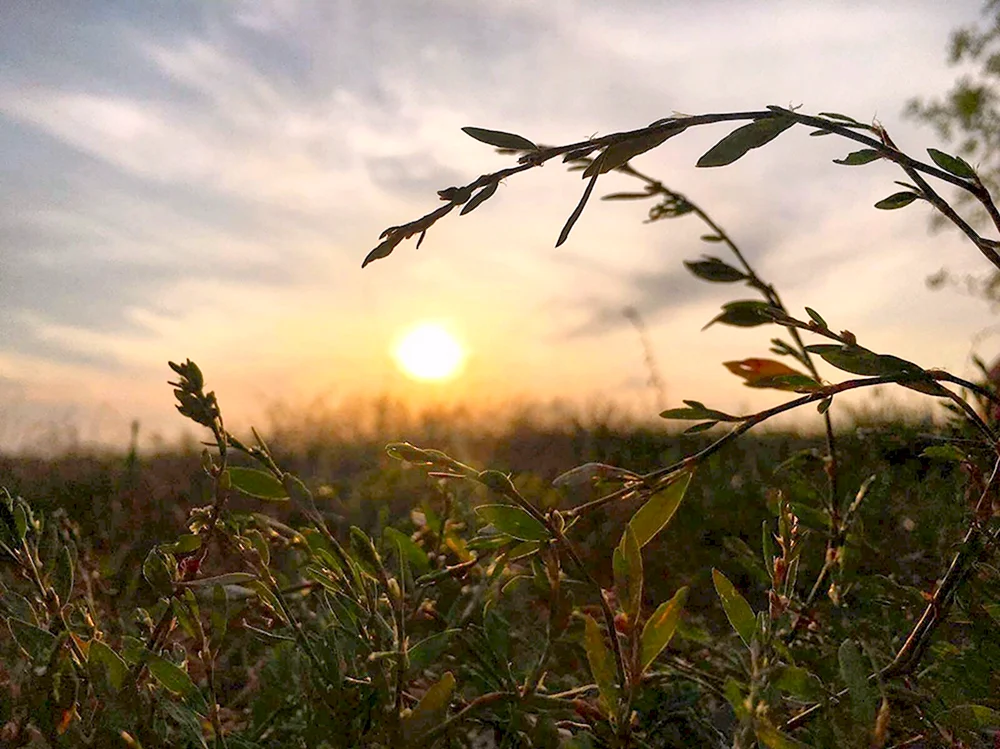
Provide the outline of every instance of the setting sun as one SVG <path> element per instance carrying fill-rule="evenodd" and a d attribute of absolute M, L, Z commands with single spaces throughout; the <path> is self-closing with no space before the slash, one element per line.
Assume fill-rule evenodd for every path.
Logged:
<path fill-rule="evenodd" d="M 435 381 L 449 379 L 457 375 L 461 371 L 465 358 L 465 351 L 454 335 L 440 325 L 433 323 L 422 323 L 413 328 L 404 335 L 396 346 L 393 353 L 398 366 L 405 374 L 413 379 L 424 381 Z"/>

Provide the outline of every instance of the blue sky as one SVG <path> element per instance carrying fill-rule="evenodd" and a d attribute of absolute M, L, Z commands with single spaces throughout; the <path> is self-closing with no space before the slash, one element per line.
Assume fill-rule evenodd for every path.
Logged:
<path fill-rule="evenodd" d="M 640 345 L 620 309 L 632 304 L 644 315 L 672 404 L 691 397 L 732 409 L 765 407 L 777 396 L 747 391 L 718 362 L 766 354 L 769 331 L 699 330 L 735 290 L 697 283 L 680 264 L 708 250 L 695 219 L 644 225 L 644 204 L 592 202 L 566 246 L 552 246 L 583 185 L 555 163 L 508 181 L 495 198 L 469 217 L 449 217 L 431 232 L 418 253 L 408 242 L 390 258 L 361 270 L 360 263 L 384 227 L 416 218 L 435 206 L 435 192 L 511 162 L 460 133 L 465 124 L 514 131 L 543 143 L 566 142 L 643 125 L 670 114 L 749 109 L 777 103 L 880 119 L 902 148 L 920 155 L 935 135 L 900 116 L 908 97 L 943 93 L 957 73 L 943 65 L 948 31 L 978 18 L 978 2 L 488 2 L 429 0 L 425 2 L 66 2 L 39 0 L 0 6 L 0 362 L 0 447 L 39 443 L 52 425 L 71 425 L 82 440 L 123 441 L 132 417 L 167 437 L 180 429 L 165 383 L 167 359 L 193 358 L 201 364 L 236 426 L 261 421 L 277 402 L 293 408 L 391 393 L 414 399 L 486 404 L 560 397 L 585 404 L 613 401 L 652 414 Z M 984 268 L 975 253 L 952 234 L 928 235 L 925 207 L 889 213 L 870 209 L 900 178 L 888 164 L 852 169 L 831 164 L 850 144 L 793 130 L 728 169 L 696 170 L 696 158 L 728 131 L 721 125 L 685 134 L 635 164 L 695 200 L 722 222 L 794 310 L 808 304 L 871 347 L 965 374 L 974 335 L 992 322 L 985 305 L 959 295 L 925 290 L 923 280 L 943 265 L 959 271 Z M 388 348 L 408 324 L 441 319 L 471 350 L 466 375 L 446 387 L 409 384 L 393 367 Z M 627 178 L 609 174 L 597 193 L 630 188 Z M 989 338 L 979 352 L 992 358 Z"/>

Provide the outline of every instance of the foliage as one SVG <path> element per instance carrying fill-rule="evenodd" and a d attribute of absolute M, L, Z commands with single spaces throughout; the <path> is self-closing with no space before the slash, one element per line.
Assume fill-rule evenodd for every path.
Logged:
<path fill-rule="evenodd" d="M 629 159 L 718 121 L 740 123 L 697 162 L 705 168 L 725 166 L 805 125 L 818 135 L 834 135 L 865 146 L 837 162 L 851 167 L 888 159 L 905 173 L 904 189 L 876 203 L 884 211 L 928 203 L 968 236 L 973 247 L 1000 269 L 999 243 L 982 235 L 933 188 L 948 183 L 971 195 L 1000 227 L 1000 215 L 976 170 L 958 156 L 929 151 L 930 164 L 898 150 L 882 126 L 833 113 L 808 114 L 773 106 L 759 111 L 671 117 L 646 127 L 555 148 L 490 128 L 466 128 L 467 135 L 520 155 L 516 165 L 438 193 L 445 204 L 416 221 L 387 229 L 364 264 L 388 257 L 409 236 L 420 242 L 437 221 L 461 206 L 461 215 L 491 199 L 500 181 L 560 156 L 588 182 L 556 243 L 565 243 L 603 174 L 618 171 L 642 183 L 639 192 L 606 197 L 654 200 L 650 221 L 691 215 L 709 232 L 702 239 L 732 254 L 731 262 L 712 255 L 685 264 L 700 281 L 746 287 L 706 325 L 780 328 L 769 353 L 790 363 L 761 356 L 725 364 L 748 386 L 793 394 L 779 405 L 751 414 L 730 414 L 693 400 L 663 412 L 664 419 L 694 422 L 676 444 L 692 448 L 651 466 L 624 468 L 600 456 L 556 477 L 551 484 L 475 465 L 440 450 L 395 441 L 386 449 L 411 474 L 425 476 L 405 489 L 413 513 L 365 526 L 335 523 L 324 496 L 287 470 L 257 431 L 248 443 L 227 430 L 215 395 L 195 363 L 171 363 L 179 412 L 209 432 L 200 503 L 189 512 L 182 534 L 157 544 L 133 568 L 147 601 L 133 611 L 111 607 L 93 592 L 94 565 L 84 537 L 57 514 L 7 492 L 0 495 L 0 552 L 12 698 L 4 705 L 4 740 L 11 745 L 279 747 L 278 746 L 469 746 L 491 737 L 501 747 L 882 747 L 891 745 L 985 746 L 987 732 L 999 729 L 997 620 L 1000 619 L 1000 579 L 991 564 L 999 532 L 1000 441 L 989 409 L 1000 401 L 991 388 L 863 346 L 814 309 L 795 316 L 730 236 L 694 201 L 634 169 Z M 945 507 L 962 530 L 959 540 L 927 537 L 919 551 L 942 565 L 910 578 L 877 572 L 871 557 L 892 556 L 891 527 L 881 525 L 895 499 L 893 477 L 878 471 L 870 476 L 846 459 L 851 435 L 836 435 L 829 411 L 842 392 L 900 385 L 942 403 L 952 414 L 950 430 L 935 437 L 923 456 L 937 463 L 935 514 Z M 825 431 L 825 445 L 796 453 L 754 476 L 744 499 L 724 508 L 703 485 L 696 521 L 681 522 L 689 496 L 711 477 L 708 487 L 735 481 L 731 458 L 747 431 L 778 414 L 816 405 Z M 738 533 L 714 540 L 700 535 L 722 511 L 741 516 Z M 683 543 L 693 551 L 688 567 L 663 568 L 664 548 Z M 729 431 L 708 441 L 703 434 L 725 423 Z"/>

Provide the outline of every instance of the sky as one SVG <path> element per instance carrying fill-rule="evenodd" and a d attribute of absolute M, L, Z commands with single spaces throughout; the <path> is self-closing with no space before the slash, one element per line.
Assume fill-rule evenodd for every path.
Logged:
<path fill-rule="evenodd" d="M 68 435 L 83 443 L 123 443 L 135 418 L 145 439 L 174 439 L 185 426 L 173 409 L 166 361 L 192 358 L 201 366 L 231 425 L 241 428 L 323 404 L 347 404 L 390 395 L 414 403 L 490 407 L 561 400 L 587 410 L 613 403 L 651 417 L 661 405 L 649 387 L 641 340 L 621 309 L 631 305 L 642 317 L 670 407 L 687 397 L 727 410 L 756 410 L 778 403 L 782 394 L 747 390 L 720 362 L 766 355 L 772 329 L 701 328 L 727 300 L 750 297 L 751 291 L 696 281 L 681 263 L 718 249 L 698 240 L 704 229 L 694 217 L 645 224 L 646 203 L 592 201 L 565 245 L 553 245 L 584 184 L 557 161 L 505 181 L 495 197 L 469 216 L 449 216 L 430 231 L 419 252 L 407 241 L 390 257 L 361 270 L 361 262 L 384 228 L 414 219 L 439 205 L 435 192 L 513 163 L 460 131 L 468 125 L 514 132 L 548 145 L 639 127 L 678 111 L 692 114 L 801 105 L 806 112 L 837 111 L 884 125 L 901 148 L 918 156 L 939 143 L 932 129 L 902 117 L 909 97 L 941 95 L 957 76 L 944 62 L 949 30 L 979 18 L 978 1 L 744 2 L 385 0 L 156 2 L 38 0 L 0 4 L 0 398 L 0 449 L 36 449 Z M 926 205 L 888 213 L 871 208 L 903 176 L 887 163 L 851 168 L 830 163 L 855 148 L 837 137 L 811 138 L 799 127 L 728 168 L 696 169 L 695 160 L 732 127 L 697 128 L 636 159 L 635 166 L 697 202 L 723 225 L 795 314 L 808 304 L 870 348 L 969 375 L 972 350 L 991 360 L 999 341 L 979 334 L 994 322 L 985 304 L 954 292 L 927 290 L 924 280 L 943 266 L 958 273 L 986 270 L 982 259 L 955 233 L 930 234 Z M 468 347 L 465 371 L 448 384 L 411 382 L 396 367 L 390 351 L 408 326 L 438 320 Z M 627 176 L 602 176 L 594 196 L 636 187 Z"/>

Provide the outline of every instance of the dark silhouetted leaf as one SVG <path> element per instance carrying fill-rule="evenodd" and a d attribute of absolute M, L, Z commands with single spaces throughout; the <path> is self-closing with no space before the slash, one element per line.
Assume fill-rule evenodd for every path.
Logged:
<path fill-rule="evenodd" d="M 596 174 L 604 174 L 620 167 L 636 156 L 658 147 L 668 139 L 684 131 L 685 127 L 680 127 L 661 132 L 645 134 L 627 140 L 612 144 L 605 149 L 600 157 L 596 158 L 584 172 L 584 177 L 590 177 Z"/>
<path fill-rule="evenodd" d="M 601 173 L 595 172 L 588 183 L 578 204 L 568 219 L 561 232 L 555 246 L 559 248 L 568 238 L 570 232 L 582 213 L 587 202 Z M 600 157 L 594 162 L 595 163 L 600 162 Z"/>
<path fill-rule="evenodd" d="M 280 480 L 270 473 L 248 468 L 234 467 L 228 469 L 233 487 L 246 494 L 255 498 L 272 501 L 287 501 L 288 493 Z"/>
<path fill-rule="evenodd" d="M 635 513 L 629 522 L 637 543 L 640 548 L 644 546 L 664 528 L 676 511 L 684 497 L 693 475 L 691 471 L 685 471 L 679 475 L 665 487 L 650 497 Z"/>
<path fill-rule="evenodd" d="M 843 159 L 834 159 L 833 162 L 839 164 L 852 166 L 868 164 L 881 158 L 879 152 L 874 149 L 862 149 L 851 153 Z"/>
<path fill-rule="evenodd" d="M 775 309 L 765 301 L 752 300 L 740 300 L 724 304 L 721 313 L 707 323 L 702 329 L 702 331 L 717 323 L 741 327 L 753 327 L 774 322 Z"/>
<path fill-rule="evenodd" d="M 756 616 L 748 603 L 725 576 L 718 569 L 713 569 L 712 574 L 715 587 L 727 617 L 733 628 L 748 648 L 756 633 Z"/>
<path fill-rule="evenodd" d="M 687 435 L 700 433 L 709 430 L 714 427 L 720 422 L 716 421 L 707 421 L 692 426 L 685 429 L 683 433 Z"/>
<path fill-rule="evenodd" d="M 731 283 L 745 280 L 749 277 L 739 270 L 714 257 L 709 257 L 699 261 L 685 261 L 684 264 L 690 272 L 699 278 L 710 282 L 723 283 Z"/>
<path fill-rule="evenodd" d="M 757 120 L 734 130 L 702 156 L 697 163 L 697 167 L 712 167 L 723 166 L 733 163 L 751 150 L 763 146 L 794 125 L 795 119 L 779 116 L 771 118 Z"/>
<path fill-rule="evenodd" d="M 499 180 L 489 184 L 473 196 L 461 210 L 459 215 L 465 215 L 471 212 L 476 208 L 495 194 L 499 185 Z"/>
<path fill-rule="evenodd" d="M 652 197 L 651 193 L 619 192 L 602 196 L 601 200 L 610 201 L 633 200 L 646 199 Z"/>
<path fill-rule="evenodd" d="M 895 193 L 884 199 L 877 202 L 874 207 L 879 209 L 888 210 L 896 209 L 904 207 L 912 203 L 919 197 L 916 193 L 909 191 Z"/>
<path fill-rule="evenodd" d="M 933 148 L 927 148 L 928 153 L 936 165 L 955 176 L 965 179 L 973 179 L 977 176 L 975 170 L 962 158 L 948 154 Z"/>
<path fill-rule="evenodd" d="M 528 541 L 543 541 L 550 538 L 548 531 L 540 521 L 521 508 L 511 505 L 493 504 L 491 505 L 481 505 L 475 508 L 476 512 L 499 531 L 519 540 Z"/>
<path fill-rule="evenodd" d="M 826 117 L 830 119 L 839 120 L 847 122 L 854 124 L 863 124 L 851 117 L 842 114 L 830 112 L 819 112 L 820 116 Z"/>
<path fill-rule="evenodd" d="M 708 408 L 700 402 L 691 400 L 683 400 L 687 407 L 685 408 L 668 409 L 660 414 L 661 418 L 672 419 L 694 420 L 703 419 L 711 419 L 717 421 L 737 421 L 742 420 L 738 417 L 732 416 L 720 411 Z"/>
<path fill-rule="evenodd" d="M 810 318 L 812 320 L 825 329 L 829 327 L 826 322 L 818 312 L 813 309 L 809 307 L 805 307 L 805 310 Z"/>
<path fill-rule="evenodd" d="M 538 150 L 538 146 L 527 139 L 517 134 L 474 127 L 463 127 L 462 131 L 471 137 L 481 142 L 500 148 L 519 151 L 526 150 Z"/>
<path fill-rule="evenodd" d="M 641 671 L 645 671 L 668 644 L 677 627 L 689 589 L 685 586 L 678 590 L 670 601 L 662 603 L 647 620 L 642 632 L 640 644 L 640 657 Z"/>

